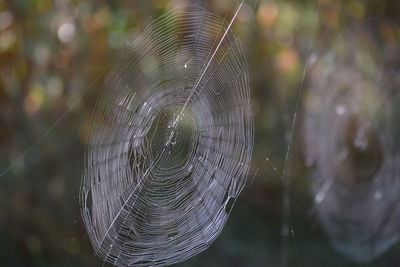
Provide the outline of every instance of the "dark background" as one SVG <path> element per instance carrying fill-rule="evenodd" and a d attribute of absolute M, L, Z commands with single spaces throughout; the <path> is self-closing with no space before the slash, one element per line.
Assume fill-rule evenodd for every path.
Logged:
<path fill-rule="evenodd" d="M 98 266 L 103 263 L 95 256 L 81 220 L 78 198 L 86 136 L 96 93 L 109 67 L 125 43 L 139 34 L 152 18 L 185 4 L 184 0 L 121 1 L 109 0 L 84 1 L 70 0 L 2 0 L 0 4 L 0 172 L 6 171 L 0 176 L 0 261 L 2 266 Z M 256 130 L 254 155 L 249 176 L 252 182 L 241 195 L 221 235 L 208 250 L 177 266 L 279 266 L 282 255 L 291 266 L 400 266 L 400 245 L 395 245 L 379 258 L 369 263 L 355 263 L 332 248 L 315 215 L 309 183 L 309 171 L 305 165 L 301 128 L 302 118 L 302 100 L 299 106 L 293 144 L 287 164 L 288 189 L 290 202 L 290 217 L 283 216 L 283 185 L 281 177 L 291 133 L 291 125 L 304 69 L 311 55 L 331 49 L 330 44 L 351 25 L 358 21 L 370 21 L 379 26 L 383 20 L 392 30 L 395 44 L 400 44 L 400 7 L 398 1 L 327 0 L 315 1 L 268 0 L 259 2 L 257 11 L 247 8 L 247 12 L 241 13 L 235 27 L 241 38 L 248 56 Z M 217 14 L 231 18 L 238 2 L 226 0 L 209 0 L 206 7 Z M 293 226 L 294 234 L 290 236 L 287 247 L 283 246 L 281 232 L 282 221 Z M 383 46 L 387 40 L 379 36 L 375 38 L 378 47 Z M 307 74 L 301 99 L 307 96 Z"/>

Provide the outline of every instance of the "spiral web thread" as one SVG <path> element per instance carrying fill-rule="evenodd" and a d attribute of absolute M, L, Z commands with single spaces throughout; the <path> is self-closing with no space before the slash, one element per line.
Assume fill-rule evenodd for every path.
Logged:
<path fill-rule="evenodd" d="M 98 97 L 93 116 L 81 189 L 82 216 L 92 244 L 98 256 L 104 261 L 121 266 L 154 266 L 167 265 L 183 261 L 203 251 L 212 243 L 222 230 L 233 204 L 246 183 L 253 146 L 253 121 L 250 103 L 248 75 L 248 68 L 240 41 L 230 31 L 233 20 L 226 26 L 226 20 L 197 7 L 183 11 L 173 11 L 152 22 L 138 38 L 128 46 L 108 76 Z"/>

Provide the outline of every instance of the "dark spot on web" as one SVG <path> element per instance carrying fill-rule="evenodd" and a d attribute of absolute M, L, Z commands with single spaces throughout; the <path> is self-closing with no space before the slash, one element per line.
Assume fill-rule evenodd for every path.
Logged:
<path fill-rule="evenodd" d="M 178 232 L 175 232 L 171 233 L 166 236 L 169 236 L 167 237 L 171 239 L 178 235 Z"/>

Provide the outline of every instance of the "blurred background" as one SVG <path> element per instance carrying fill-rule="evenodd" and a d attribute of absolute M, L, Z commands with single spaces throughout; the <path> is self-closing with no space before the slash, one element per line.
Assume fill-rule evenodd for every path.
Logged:
<path fill-rule="evenodd" d="M 255 148 L 249 178 L 252 182 L 241 194 L 221 235 L 208 250 L 177 266 L 281 266 L 282 262 L 292 266 L 400 266 L 400 244 L 396 241 L 400 232 L 400 209 L 395 204 L 400 196 L 400 186 L 387 194 L 387 187 L 380 187 L 378 198 L 386 203 L 363 202 L 365 194 L 358 189 L 367 183 L 369 192 L 376 193 L 375 186 L 388 176 L 397 187 L 399 159 L 398 100 L 400 60 L 400 2 L 396 0 L 377 1 L 295 0 L 260 0 L 256 8 L 248 6 L 242 10 L 234 27 L 243 42 L 248 57 L 255 123 Z M 1 0 L 0 5 L 0 174 L 0 261 L 2 266 L 98 266 L 103 263 L 95 256 L 81 219 L 78 199 L 86 137 L 96 94 L 110 66 L 126 43 L 139 34 L 152 19 L 170 10 L 188 4 L 185 0 L 122 1 L 110 0 L 82 1 L 72 0 Z M 361 225 L 366 221 L 341 216 L 341 209 L 328 209 L 337 205 L 338 198 L 329 198 L 328 207 L 316 197 L 324 186 L 325 177 L 345 179 L 338 190 L 347 189 L 346 205 L 356 204 L 379 211 L 370 219 L 378 222 L 372 239 L 355 241 L 356 237 L 372 231 L 368 226 L 364 232 L 355 228 L 354 223 Z M 207 0 L 206 8 L 222 16 L 232 17 L 239 1 L 221 0 Z M 359 94 L 380 102 L 376 110 L 383 106 L 393 107 L 380 117 L 362 113 L 372 105 Z M 351 90 L 356 87 L 379 88 L 370 94 L 370 90 L 340 98 L 331 96 L 338 87 Z M 357 133 L 363 124 L 358 121 L 372 121 L 373 127 L 360 139 Z M 340 158 L 340 151 L 332 150 L 336 146 L 345 146 L 347 153 L 344 160 Z M 348 131 L 331 130 L 326 125 L 343 125 Z M 341 116 L 349 110 L 366 116 Z M 360 243 L 373 245 L 362 251 L 356 248 Z M 290 229 L 288 236 L 282 235 L 282 228 L 286 224 Z M 327 184 L 329 192 L 336 192 L 337 186 Z M 293 132 L 292 125 L 294 114 L 298 114 Z M 366 145 L 357 145 L 359 140 L 366 141 Z M 352 208 L 352 215 L 357 214 L 358 208 Z M 283 206 L 284 200 L 289 203 L 289 208 Z M 283 168 L 287 174 L 282 182 Z M 337 224 L 337 216 L 344 220 Z M 285 160 L 290 145 L 289 158 Z"/>

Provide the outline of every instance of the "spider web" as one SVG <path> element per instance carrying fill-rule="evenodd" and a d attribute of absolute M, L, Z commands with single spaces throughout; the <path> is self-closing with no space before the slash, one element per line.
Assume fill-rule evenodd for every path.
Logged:
<path fill-rule="evenodd" d="M 227 219 L 233 204 L 245 185 L 253 146 L 253 121 L 250 103 L 248 76 L 248 68 L 240 40 L 231 33 L 230 28 L 240 8 L 241 4 L 228 26 L 224 19 L 199 8 L 192 8 L 186 11 L 175 10 L 152 22 L 140 36 L 128 46 L 109 74 L 99 95 L 93 116 L 81 189 L 82 216 L 93 247 L 100 258 L 112 264 L 128 266 L 167 265 L 183 261 L 206 249 L 220 233 Z"/>
<path fill-rule="evenodd" d="M 305 105 L 305 121 L 303 127 L 305 134 L 305 151 L 309 166 L 315 166 L 311 174 L 311 183 L 316 211 L 322 226 L 327 233 L 331 242 L 336 249 L 356 261 L 367 262 L 376 258 L 399 240 L 399 198 L 398 194 L 400 186 L 398 179 L 399 168 L 398 164 L 399 154 L 396 138 L 398 131 L 397 121 L 399 97 L 395 75 L 398 70 L 389 64 L 391 60 L 380 53 L 372 34 L 377 30 L 361 21 L 347 29 L 329 48 L 330 53 L 325 53 L 316 61 L 310 76 L 310 88 Z"/>
<path fill-rule="evenodd" d="M 96 253 L 105 261 L 119 265 L 163 265 L 182 261 L 206 249 L 220 232 L 237 197 L 245 184 L 253 143 L 253 129 L 248 88 L 248 70 L 240 42 L 230 31 L 233 20 L 227 25 L 224 19 L 203 11 L 193 10 L 188 12 L 176 11 L 154 21 L 136 41 L 130 44 L 109 75 L 97 100 L 85 165 L 85 172 L 82 183 L 81 198 L 83 218 Z M 285 208 L 282 229 L 290 223 L 290 195 L 284 195 Z M 290 152 L 290 140 L 285 161 L 286 165 Z M 284 183 L 284 189 L 290 189 L 290 183 Z M 284 169 L 282 180 L 288 182 Z M 287 247 L 283 247 L 285 258 Z M 295 126 L 294 117 L 292 131 Z M 292 236 L 294 231 L 290 225 Z"/>

